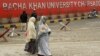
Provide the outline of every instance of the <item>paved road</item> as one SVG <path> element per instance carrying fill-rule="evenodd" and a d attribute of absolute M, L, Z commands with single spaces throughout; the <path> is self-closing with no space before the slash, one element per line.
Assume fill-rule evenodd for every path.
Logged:
<path fill-rule="evenodd" d="M 60 31 L 59 28 L 62 27 L 58 24 L 60 23 L 50 24 L 49 23 L 50 28 L 51 26 L 52 32 L 50 40 L 50 49 L 53 55 L 54 56 L 100 56 L 100 21 L 99 23 L 100 19 L 85 19 L 87 20 L 83 20 L 75 21 L 72 22 L 68 25 L 71 29 L 71 31 L 62 31 L 64 30 Z M 25 41 L 23 34 L 23 32 L 19 32 L 18 30 L 15 32 L 18 32 L 22 35 L 19 37 L 11 37 L 13 38 L 7 37 L 9 41 L 7 42 L 2 42 L 2 38 L 1 40 L 0 45 L 0 56 L 30 56 L 28 55 L 33 56 L 37 56 L 35 55 L 31 55 L 23 51 L 25 42 L 24 39 Z M 2 29 L 1 31 L 3 31 Z"/>

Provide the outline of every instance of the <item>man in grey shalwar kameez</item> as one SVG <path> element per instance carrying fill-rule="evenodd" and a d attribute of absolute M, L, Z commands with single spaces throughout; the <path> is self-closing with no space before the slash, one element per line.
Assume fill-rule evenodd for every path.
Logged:
<path fill-rule="evenodd" d="M 43 15 L 40 19 L 39 26 L 38 39 L 38 56 L 51 56 L 51 52 L 50 52 L 48 43 L 49 41 L 49 37 L 51 30 L 46 23 L 45 17 Z"/>

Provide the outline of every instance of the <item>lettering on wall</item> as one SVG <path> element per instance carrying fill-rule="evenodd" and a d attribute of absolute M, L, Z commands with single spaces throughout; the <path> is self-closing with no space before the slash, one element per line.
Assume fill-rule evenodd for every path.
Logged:
<path fill-rule="evenodd" d="M 92 0 L 88 1 L 70 1 L 62 2 L 64 1 L 58 2 L 34 2 L 24 3 L 18 2 L 20 3 L 5 3 L 7 2 L 2 3 L 2 8 L 4 9 L 8 9 L 6 10 L 11 9 L 16 9 L 14 10 L 19 9 L 42 9 L 49 8 L 47 9 L 54 8 L 64 8 L 75 7 L 79 7 L 92 6 L 100 6 L 100 0 L 94 1 L 90 1 Z"/>

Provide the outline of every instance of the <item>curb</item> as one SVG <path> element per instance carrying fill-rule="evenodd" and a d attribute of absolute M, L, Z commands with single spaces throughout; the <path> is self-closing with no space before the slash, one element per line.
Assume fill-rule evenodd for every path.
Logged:
<path fill-rule="evenodd" d="M 21 23 L 16 23 L 14 24 L 2 24 L 1 23 L 0 28 L 10 28 L 14 27 L 17 28 L 21 27 Z"/>
<path fill-rule="evenodd" d="M 47 20 L 47 23 L 56 23 L 69 21 L 81 20 L 89 18 L 87 16 L 83 16 L 81 17 L 77 17 L 67 18 L 59 19 L 51 20 L 53 19 Z"/>
<path fill-rule="evenodd" d="M 56 23 L 69 21 L 81 20 L 85 19 L 89 19 L 89 16 L 87 15 L 85 16 L 78 17 L 76 16 L 77 17 L 72 17 L 60 19 L 54 18 L 56 19 L 51 19 L 47 20 L 47 23 Z M 100 15 L 97 15 L 97 18 L 100 18 Z"/>

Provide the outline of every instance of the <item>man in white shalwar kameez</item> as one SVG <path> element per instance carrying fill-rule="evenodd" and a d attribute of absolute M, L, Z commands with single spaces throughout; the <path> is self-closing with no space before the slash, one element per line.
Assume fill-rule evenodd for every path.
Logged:
<path fill-rule="evenodd" d="M 31 17 L 30 19 L 29 17 L 28 25 L 27 25 L 26 38 L 26 43 L 24 51 L 25 51 L 29 53 L 34 54 L 36 53 L 36 31 L 34 23 L 36 22 L 36 21 L 35 17 Z"/>
<path fill-rule="evenodd" d="M 47 24 L 46 23 L 45 17 L 43 15 L 40 19 L 39 26 L 38 39 L 38 56 L 51 56 L 51 54 L 48 43 L 49 41 L 49 36 L 51 31 Z"/>
<path fill-rule="evenodd" d="M 31 19 L 30 17 L 28 22 L 26 34 L 27 34 L 26 37 L 26 42 L 29 42 L 31 38 L 32 39 L 36 39 L 36 34 L 35 25 L 34 24 L 36 20 L 35 17 L 31 17 Z"/>

